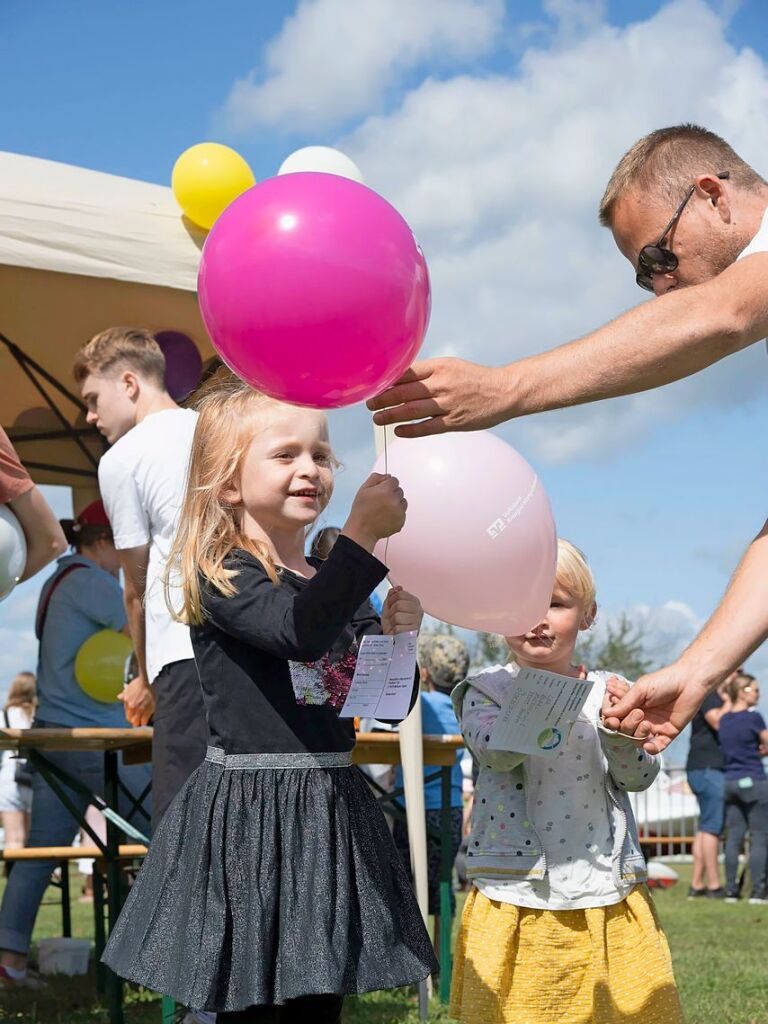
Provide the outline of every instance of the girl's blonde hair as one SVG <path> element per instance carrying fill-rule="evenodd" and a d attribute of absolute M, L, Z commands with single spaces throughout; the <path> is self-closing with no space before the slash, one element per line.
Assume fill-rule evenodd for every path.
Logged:
<path fill-rule="evenodd" d="M 596 584 L 585 555 L 580 550 L 567 540 L 560 538 L 558 542 L 557 565 L 555 582 L 570 595 L 575 598 L 583 609 L 589 613 L 594 607 L 596 600 Z"/>
<path fill-rule="evenodd" d="M 19 672 L 11 683 L 4 708 L 5 712 L 12 707 L 22 707 L 30 718 L 34 714 L 36 703 L 36 677 L 33 672 Z"/>
<path fill-rule="evenodd" d="M 292 407 L 255 391 L 228 371 L 219 371 L 206 385 L 196 405 L 199 414 L 194 435 L 187 484 L 178 527 L 169 557 L 165 577 L 166 602 L 174 618 L 189 625 L 201 623 L 205 617 L 201 592 L 201 576 L 226 597 L 237 593 L 232 580 L 238 575 L 237 570 L 224 567 L 224 561 L 234 548 L 244 549 L 258 560 L 274 583 L 278 582 L 276 567 L 265 544 L 244 535 L 240 528 L 240 509 L 228 503 L 222 496 L 235 482 L 259 422 L 265 423 L 276 409 Z M 182 597 L 180 610 L 172 592 L 180 588 Z"/>

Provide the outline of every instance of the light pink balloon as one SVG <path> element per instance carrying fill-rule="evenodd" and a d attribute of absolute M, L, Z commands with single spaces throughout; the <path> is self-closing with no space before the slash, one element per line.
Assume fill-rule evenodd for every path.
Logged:
<path fill-rule="evenodd" d="M 408 502 L 407 521 L 402 532 L 378 544 L 375 554 L 390 567 L 390 581 L 417 596 L 428 614 L 459 627 L 511 636 L 523 634 L 540 622 L 549 608 L 554 581 L 557 549 L 556 531 L 549 500 L 534 470 L 512 447 L 488 431 L 469 433 L 453 433 L 418 439 L 396 439 L 388 444 L 387 470 L 399 479 Z M 385 472 L 384 455 L 376 463 L 375 472 Z"/>
<path fill-rule="evenodd" d="M 387 201 L 366 186 L 334 174 L 293 173 L 263 181 L 241 195 L 217 219 L 204 245 L 198 284 L 200 309 L 210 337 L 221 358 L 237 375 L 257 389 L 288 402 L 322 408 L 338 407 L 366 400 L 395 382 L 412 362 L 421 345 L 429 320 L 430 292 L 426 260 L 407 223 Z"/>

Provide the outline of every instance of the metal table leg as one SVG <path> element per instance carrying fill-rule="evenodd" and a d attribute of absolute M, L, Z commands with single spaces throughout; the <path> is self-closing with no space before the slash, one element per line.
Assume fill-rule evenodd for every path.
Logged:
<path fill-rule="evenodd" d="M 65 860 L 61 862 L 61 883 L 62 929 L 62 936 L 68 938 L 72 936 L 71 916 L 70 893 L 69 862 Z"/>
<path fill-rule="evenodd" d="M 107 830 L 106 855 L 108 917 L 109 933 L 114 929 L 122 905 L 121 882 L 119 855 L 120 831 L 108 817 L 106 822 Z M 105 974 L 107 1002 L 111 1024 L 124 1024 L 123 1005 L 122 979 L 107 967 Z M 105 751 L 105 786 L 107 801 L 113 808 L 117 808 L 119 795 L 118 760 L 116 751 Z"/>

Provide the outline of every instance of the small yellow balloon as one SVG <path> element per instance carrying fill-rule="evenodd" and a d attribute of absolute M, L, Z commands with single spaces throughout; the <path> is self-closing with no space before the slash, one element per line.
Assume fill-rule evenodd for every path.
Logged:
<path fill-rule="evenodd" d="M 221 144 L 207 142 L 194 145 L 186 150 L 178 157 L 172 172 L 172 190 L 185 215 L 198 226 L 209 229 L 227 206 L 243 192 L 255 184 L 255 177 L 247 162 L 234 150 Z"/>
<path fill-rule="evenodd" d="M 85 641 L 78 651 L 75 662 L 75 676 L 82 690 L 95 700 L 108 703 L 116 701 L 124 686 L 126 663 L 133 650 L 131 640 L 123 634 L 107 628 L 95 634 Z"/>

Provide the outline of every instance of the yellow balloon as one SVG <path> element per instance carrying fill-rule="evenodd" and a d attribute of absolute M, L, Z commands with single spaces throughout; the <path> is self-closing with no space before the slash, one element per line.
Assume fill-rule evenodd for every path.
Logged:
<path fill-rule="evenodd" d="M 75 676 L 82 690 L 95 700 L 108 703 L 116 701 L 124 686 L 126 663 L 132 652 L 133 648 L 131 640 L 123 634 L 107 628 L 95 634 L 85 641 L 78 651 L 75 662 Z"/>
<path fill-rule="evenodd" d="M 227 206 L 243 192 L 255 184 L 255 178 L 247 162 L 234 150 L 221 144 L 208 142 L 195 145 L 185 150 L 178 158 L 172 171 L 172 189 L 175 197 L 188 219 L 208 230 Z"/>

